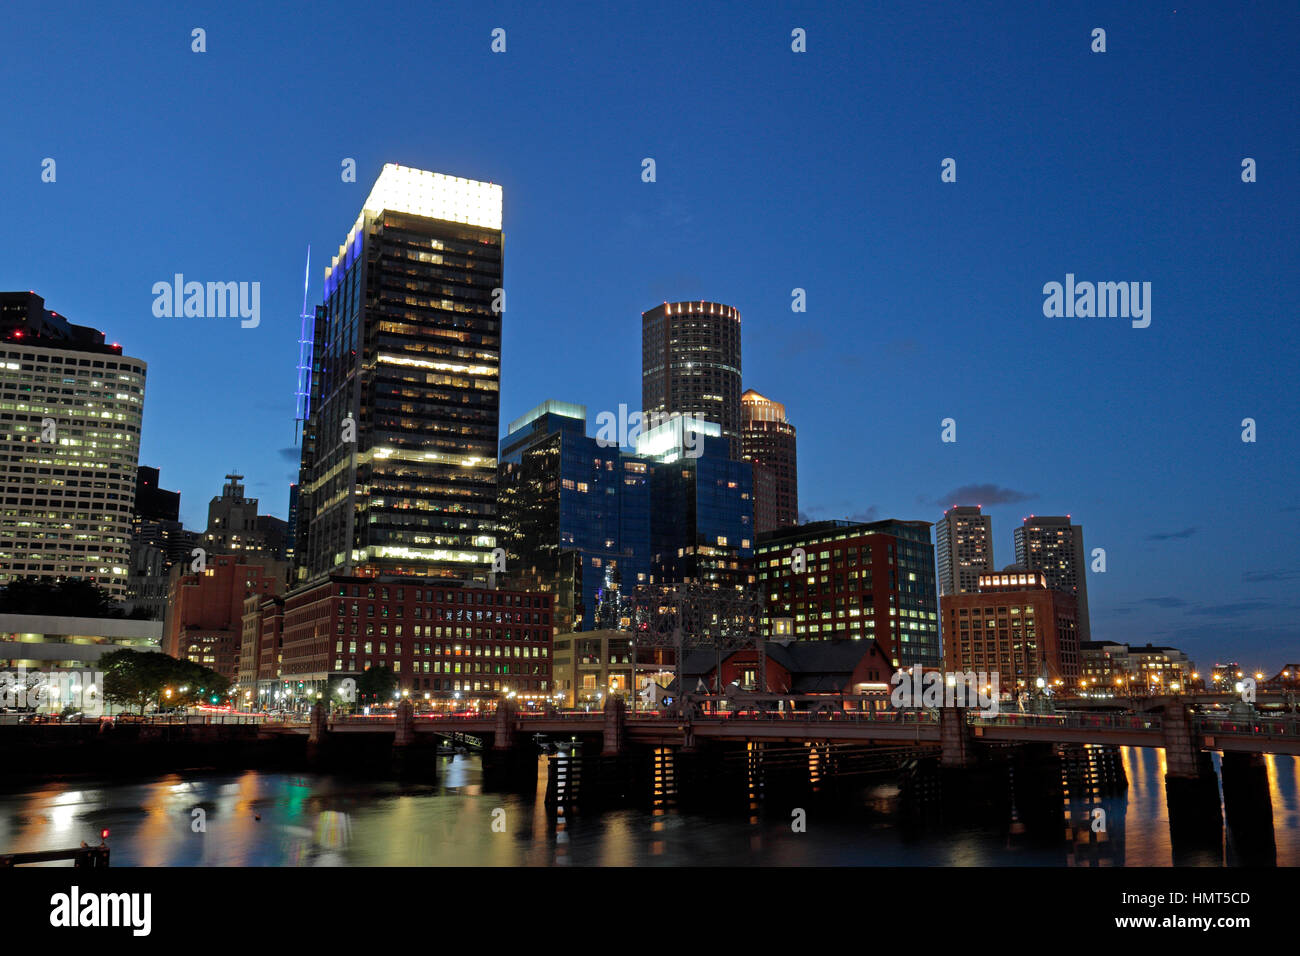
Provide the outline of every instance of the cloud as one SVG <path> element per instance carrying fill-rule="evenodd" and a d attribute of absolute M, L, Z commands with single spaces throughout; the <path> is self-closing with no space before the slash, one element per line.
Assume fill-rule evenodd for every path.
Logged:
<path fill-rule="evenodd" d="M 1190 527 L 1176 532 L 1169 532 L 1155 533 L 1147 536 L 1147 540 L 1159 541 L 1175 539 L 1186 539 L 1192 537 L 1199 530 L 1195 527 Z"/>
<path fill-rule="evenodd" d="M 839 502 L 831 505 L 812 505 L 806 510 L 801 509 L 798 514 L 799 523 L 803 524 L 815 521 L 826 520 L 825 516 L 829 514 L 832 518 L 843 518 L 846 510 L 851 506 L 851 502 Z M 880 512 L 878 506 L 873 505 L 848 515 L 848 520 L 858 522 L 866 522 L 878 520 Z"/>
<path fill-rule="evenodd" d="M 1300 569 L 1279 569 L 1267 571 L 1248 571 L 1243 573 L 1243 583 L 1266 583 L 1292 580 L 1300 577 Z"/>
<path fill-rule="evenodd" d="M 1252 613 L 1258 611 L 1271 609 L 1277 606 L 1270 601 L 1246 601 L 1197 607 L 1187 611 L 1188 615 L 1233 617 Z"/>
<path fill-rule="evenodd" d="M 993 484 L 969 484 L 954 489 L 945 495 L 933 500 L 934 503 L 942 505 L 957 504 L 996 505 L 1021 502 L 1037 498 L 1037 494 L 1006 488 Z"/>
<path fill-rule="evenodd" d="M 300 448 L 294 446 L 279 449 L 278 452 L 283 459 L 294 462 L 299 462 L 301 458 Z"/>
<path fill-rule="evenodd" d="M 1187 606 L 1188 602 L 1180 598 L 1174 597 L 1150 597 L 1142 599 L 1140 603 L 1150 604 L 1164 608 L 1177 608 Z"/>

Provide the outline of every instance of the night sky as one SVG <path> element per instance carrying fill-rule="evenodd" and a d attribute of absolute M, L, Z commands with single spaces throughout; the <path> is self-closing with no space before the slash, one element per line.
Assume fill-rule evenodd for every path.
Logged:
<path fill-rule="evenodd" d="M 227 470 L 237 469 L 268 512 L 284 516 L 297 460 L 293 415 L 304 256 L 312 245 L 311 298 L 385 161 L 503 184 L 505 198 L 506 292 L 501 425 L 549 397 L 601 410 L 640 405 L 640 313 L 667 299 L 711 299 L 743 313 L 744 385 L 784 403 L 799 432 L 801 510 L 809 517 L 937 519 L 950 503 L 982 503 L 993 516 L 998 568 L 1013 561 L 1012 530 L 1025 514 L 1072 514 L 1108 566 L 1089 580 L 1094 639 L 1177 644 L 1203 667 L 1231 657 L 1269 672 L 1300 659 L 1297 457 L 1297 211 L 1300 207 L 1300 8 L 1294 3 L 1166 3 L 800 4 L 778 13 L 763 3 L 550 4 L 315 2 L 278 10 L 220 4 L 8 4 L 0 46 L 6 142 L 0 161 L 6 236 L 0 288 L 34 290 L 73 322 L 92 325 L 150 364 L 141 461 L 161 468 L 163 487 L 181 490 L 184 521 L 199 528 Z M 261 326 L 243 330 L 236 319 L 155 319 L 151 287 L 179 272 L 191 280 L 261 282 Z M 1043 285 L 1084 280 L 1152 283 L 1151 326 L 1137 330 L 1124 318 L 1045 318 Z M 807 313 L 790 311 L 792 289 L 807 290 Z M 191 52 L 192 28 L 206 29 L 207 53 Z M 956 419 L 957 442 L 940 442 L 942 419 Z M 807 53 L 791 52 L 792 29 L 806 29 Z M 494 27 L 506 29 L 506 53 L 489 50 Z M 1257 161 L 1257 183 L 1242 183 L 1243 158 Z M 956 159 L 956 183 L 940 182 L 944 158 Z M 657 182 L 641 182 L 644 157 L 656 159 Z M 357 160 L 357 183 L 340 181 L 346 157 Z M 56 182 L 41 182 L 43 158 L 56 159 Z M 1095 27 L 1106 29 L 1106 53 L 1090 51 Z M 1257 442 L 1240 440 L 1246 417 L 1257 421 Z"/>

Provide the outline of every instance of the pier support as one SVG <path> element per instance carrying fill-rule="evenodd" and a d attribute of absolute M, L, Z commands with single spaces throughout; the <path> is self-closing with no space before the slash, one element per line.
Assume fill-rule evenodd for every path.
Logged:
<path fill-rule="evenodd" d="M 622 698 L 611 695 L 606 699 L 604 707 L 604 720 L 602 756 L 616 756 L 622 752 L 625 726 L 625 705 Z"/>
<path fill-rule="evenodd" d="M 513 707 L 507 699 L 503 699 L 498 703 L 495 715 L 495 724 L 493 746 L 493 750 L 510 750 L 514 744 L 513 720 L 515 715 Z"/>
<path fill-rule="evenodd" d="M 972 766 L 975 761 L 973 738 L 966 716 L 966 708 L 942 707 L 940 713 L 941 768 L 964 768 Z"/>
<path fill-rule="evenodd" d="M 313 704 L 310 714 L 310 726 L 306 752 L 306 757 L 309 765 L 315 766 L 319 765 L 323 758 L 329 734 L 327 713 L 324 701 L 319 699 Z"/>
<path fill-rule="evenodd" d="M 1217 777 L 1209 753 L 1202 752 L 1193 730 L 1191 712 L 1183 702 L 1175 700 L 1165 705 L 1163 723 L 1166 768 L 1165 785 L 1174 865 L 1221 865 L 1222 859 L 1223 821 Z"/>
<path fill-rule="evenodd" d="M 1276 844 L 1273 823 L 1273 811 L 1266 760 L 1263 754 L 1224 752 L 1221 759 L 1223 810 L 1228 830 L 1229 863 L 1238 865 L 1276 866 Z"/>

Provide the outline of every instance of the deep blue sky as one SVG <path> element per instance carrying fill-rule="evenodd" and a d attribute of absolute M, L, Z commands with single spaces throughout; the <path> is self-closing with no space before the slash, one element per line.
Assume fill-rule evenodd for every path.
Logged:
<path fill-rule="evenodd" d="M 96 326 L 150 364 L 141 461 L 162 468 L 162 486 L 181 490 L 184 520 L 199 527 L 226 471 L 237 467 L 268 512 L 284 515 L 295 470 L 293 396 L 305 247 L 312 245 L 311 300 L 382 164 L 392 161 L 504 185 L 507 300 L 501 426 L 548 396 L 587 404 L 590 413 L 640 403 L 640 312 L 666 299 L 708 298 L 736 305 L 743 314 L 745 384 L 785 403 L 799 431 L 801 508 L 811 519 L 868 516 L 937 520 L 962 487 L 993 514 L 998 566 L 1013 561 L 1012 529 L 1026 513 L 1070 513 L 1084 526 L 1086 547 L 1107 549 L 1108 572 L 1089 576 L 1094 638 L 1180 644 L 1203 666 L 1233 655 L 1254 668 L 1300 661 L 1297 459 L 1297 212 L 1300 208 L 1300 5 L 1169 1 L 1159 4 L 798 4 L 779 11 L 766 4 L 358 3 L 248 4 L 8 4 L 0 51 L 6 142 L 0 161 L 6 235 L 0 288 L 36 290 L 72 321 Z M 191 279 L 260 281 L 262 327 L 244 331 L 235 320 L 153 318 L 151 286 L 179 271 Z M 1083 279 L 1152 282 L 1152 326 L 1139 331 L 1122 319 L 1045 319 L 1041 286 L 1070 272 Z M 791 314 L 792 288 L 807 289 L 808 313 Z M 490 53 L 490 30 L 507 29 L 507 53 Z M 1258 161 L 1258 183 L 1241 183 L 1242 157 Z M 340 182 L 342 158 L 357 159 L 358 183 Z M 942 158 L 957 159 L 957 183 L 940 183 Z M 207 53 L 191 53 L 191 28 L 207 29 Z M 942 418 L 956 418 L 958 442 L 940 443 Z M 808 53 L 790 52 L 792 28 L 807 30 Z M 1107 53 L 1090 52 L 1092 28 L 1107 29 Z M 1258 421 L 1258 443 L 1240 441 L 1242 418 Z M 57 183 L 40 182 L 45 156 L 57 159 Z M 657 159 L 657 183 L 640 181 L 645 156 Z"/>

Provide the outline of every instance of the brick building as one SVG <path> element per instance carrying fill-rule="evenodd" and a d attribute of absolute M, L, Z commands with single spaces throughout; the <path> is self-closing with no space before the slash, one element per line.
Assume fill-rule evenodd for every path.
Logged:
<path fill-rule="evenodd" d="M 1066 592 L 1052 588 L 1042 572 L 1018 570 L 979 575 L 976 593 L 945 595 L 940 598 L 943 623 L 945 667 L 951 670 L 997 673 L 1001 690 L 1012 695 L 1033 691 L 1040 676 L 1047 685 L 1072 693 L 1078 689 L 1082 672 L 1075 597 Z"/>
<path fill-rule="evenodd" d="M 244 601 L 254 595 L 270 596 L 282 593 L 287 573 L 287 563 L 265 555 L 247 554 L 209 555 L 203 573 L 189 572 L 190 564 L 177 562 L 170 572 L 163 644 L 164 651 L 172 656 L 192 661 L 211 668 L 234 682 L 240 679 L 239 661 L 243 643 Z"/>
<path fill-rule="evenodd" d="M 517 698 L 539 700 L 551 694 L 552 595 L 481 587 L 442 579 L 401 576 L 361 577 L 334 575 L 297 588 L 284 596 L 283 605 L 264 601 L 257 611 L 261 617 L 258 681 L 259 697 L 273 699 L 278 692 L 282 705 L 301 710 L 319 695 L 336 695 L 342 678 L 358 678 L 370 667 L 387 666 L 396 676 L 398 689 L 418 700 L 492 701 L 513 692 Z M 280 640 L 278 675 L 272 675 L 275 640 Z"/>

